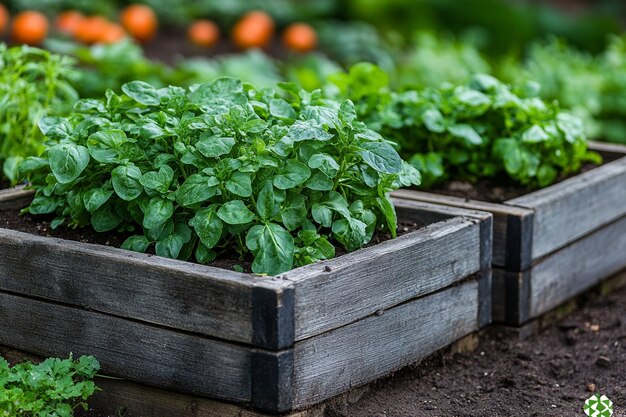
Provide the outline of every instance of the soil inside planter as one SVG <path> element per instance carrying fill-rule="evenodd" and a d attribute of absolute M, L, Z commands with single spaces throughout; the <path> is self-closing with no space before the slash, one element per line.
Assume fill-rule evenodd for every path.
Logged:
<path fill-rule="evenodd" d="M 508 200 L 522 196 L 538 190 L 537 188 L 523 187 L 507 178 L 500 178 L 480 179 L 474 183 L 467 181 L 450 181 L 435 187 L 426 189 L 418 188 L 418 190 L 428 192 L 473 200 L 485 201 L 493 203 L 502 203 Z M 616 153 L 601 153 L 603 160 L 602 165 L 596 165 L 589 163 L 584 164 L 579 172 L 563 176 L 554 183 L 558 183 L 582 173 L 590 171 L 598 167 L 624 156 Z"/>
<path fill-rule="evenodd" d="M 0 190 L 5 189 L 10 187 L 10 183 L 8 179 L 5 178 L 0 175 Z"/>
<path fill-rule="evenodd" d="M 52 230 L 50 224 L 54 216 L 34 216 L 27 213 L 20 216 L 20 211 L 24 206 L 23 202 L 8 202 L 0 205 L 0 227 L 47 237 L 55 237 L 69 240 L 115 247 L 120 247 L 127 237 L 138 233 L 128 232 L 113 232 L 99 233 L 88 227 L 74 229 L 62 226 Z M 231 270 L 241 267 L 244 272 L 251 272 L 252 258 L 248 257 L 241 259 L 234 250 L 222 250 L 215 261 L 208 264 L 210 266 Z M 396 235 L 400 236 L 417 230 L 426 226 L 426 223 L 407 222 L 399 219 Z M 365 247 L 373 246 L 393 238 L 388 230 L 378 230 L 370 241 Z M 335 241 L 331 241 L 336 249 L 336 256 L 346 255 L 347 251 Z M 146 253 L 154 255 L 154 247 L 152 244 Z"/>

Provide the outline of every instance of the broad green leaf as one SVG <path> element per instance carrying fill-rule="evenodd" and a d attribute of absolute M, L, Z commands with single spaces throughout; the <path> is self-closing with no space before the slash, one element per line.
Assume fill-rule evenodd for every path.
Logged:
<path fill-rule="evenodd" d="M 522 153 L 518 143 L 514 138 L 503 138 L 495 141 L 494 146 L 494 153 L 503 161 L 506 171 L 512 174 L 516 174 L 522 169 L 523 165 Z"/>
<path fill-rule="evenodd" d="M 333 157 L 327 154 L 318 153 L 311 156 L 308 161 L 308 166 L 312 169 L 318 169 L 328 177 L 333 178 L 337 173 L 340 168 L 339 164 L 336 161 Z"/>
<path fill-rule="evenodd" d="M 128 237 L 122 244 L 120 248 L 124 249 L 142 253 L 146 251 L 150 244 L 150 241 L 145 236 L 141 235 L 136 235 Z"/>
<path fill-rule="evenodd" d="M 37 215 L 53 213 L 56 209 L 58 204 L 56 199 L 44 195 L 38 194 L 33 200 L 29 208 L 29 213 Z"/>
<path fill-rule="evenodd" d="M 354 218 L 348 217 L 349 218 L 340 219 L 333 222 L 332 227 L 333 236 L 349 251 L 355 250 L 367 243 L 366 224 L 359 220 Z"/>
<path fill-rule="evenodd" d="M 329 191 L 334 188 L 334 184 L 333 180 L 327 177 L 324 173 L 320 172 L 316 172 L 305 184 L 306 188 L 317 191 Z"/>
<path fill-rule="evenodd" d="M 163 224 L 171 218 L 174 212 L 174 206 L 172 201 L 158 197 L 153 197 L 148 203 L 144 215 L 143 224 L 144 228 L 149 229 L 157 228 Z"/>
<path fill-rule="evenodd" d="M 275 199 L 275 195 L 274 188 L 271 182 L 267 182 L 260 191 L 257 197 L 256 202 L 256 210 L 260 217 L 264 220 L 269 220 L 278 214 L 279 207 Z"/>
<path fill-rule="evenodd" d="M 174 176 L 174 171 L 167 165 L 162 165 L 159 169 L 159 171 L 150 171 L 146 173 L 141 177 L 139 181 L 145 188 L 149 189 L 153 189 L 158 191 L 162 193 L 166 193 L 169 188 Z"/>
<path fill-rule="evenodd" d="M 106 232 L 114 229 L 120 225 L 123 220 L 113 209 L 110 203 L 103 205 L 92 214 L 91 221 L 92 227 L 98 232 Z"/>
<path fill-rule="evenodd" d="M 296 160 L 289 160 L 281 171 L 281 173 L 274 178 L 273 183 L 276 188 L 283 190 L 291 189 L 305 182 L 311 176 L 311 171 L 308 166 L 303 163 Z"/>
<path fill-rule="evenodd" d="M 279 225 L 274 223 L 267 223 L 267 224 L 253 226 L 248 232 L 246 236 L 246 246 L 254 253 L 254 260 L 252 264 L 252 271 L 256 273 L 261 273 L 271 275 L 275 275 L 290 270 L 293 264 L 294 248 L 294 242 L 293 238 L 289 232 Z"/>
<path fill-rule="evenodd" d="M 387 196 L 377 198 L 376 203 L 380 211 L 383 215 L 389 231 L 394 238 L 396 237 L 397 219 L 395 209 L 393 204 L 389 195 L 385 195 Z"/>
<path fill-rule="evenodd" d="M 133 81 L 122 85 L 121 89 L 125 94 L 133 99 L 138 102 L 145 105 L 152 106 L 156 106 L 160 104 L 160 99 L 158 91 L 148 83 L 141 81 Z"/>
<path fill-rule="evenodd" d="M 446 128 L 445 120 L 443 116 L 439 110 L 435 108 L 429 108 L 422 113 L 422 118 L 423 122 L 427 129 L 432 132 L 439 133 L 443 133 Z"/>
<path fill-rule="evenodd" d="M 59 183 L 66 184 L 76 180 L 82 173 L 89 163 L 90 158 L 87 148 L 75 144 L 63 143 L 64 144 L 55 145 L 48 149 L 48 156 L 52 173 Z"/>
<path fill-rule="evenodd" d="M 83 203 L 86 209 L 91 213 L 95 212 L 99 208 L 108 201 L 113 194 L 113 190 L 107 190 L 100 188 L 94 188 L 87 191 L 83 194 Z"/>
<path fill-rule="evenodd" d="M 136 199 L 143 191 L 143 187 L 140 181 L 142 174 L 141 170 L 136 166 L 131 164 L 126 166 L 119 166 L 111 172 L 112 184 L 117 195 L 124 200 L 129 201 Z"/>
<path fill-rule="evenodd" d="M 244 202 L 240 200 L 233 200 L 224 204 L 218 209 L 217 213 L 220 219 L 226 223 L 233 225 L 246 224 L 250 222 L 255 218 L 255 214 L 247 208 Z"/>
<path fill-rule="evenodd" d="M 113 130 L 107 130 L 99 131 L 89 136 L 87 143 L 89 154 L 97 161 L 103 163 L 113 163 L 118 161 L 119 155 L 119 149 L 123 143 L 127 142 L 128 139 L 124 131 L 112 129 Z"/>
<path fill-rule="evenodd" d="M 305 204 L 306 198 L 303 194 L 292 194 L 287 199 L 283 205 L 280 214 L 283 223 L 288 230 L 294 230 L 301 226 L 306 219 L 307 215 L 307 212 Z"/>
<path fill-rule="evenodd" d="M 549 139 L 549 136 L 541 126 L 537 125 L 533 125 L 532 127 L 525 131 L 522 135 L 522 141 L 528 143 L 536 143 L 545 141 Z"/>
<path fill-rule="evenodd" d="M 157 241 L 155 247 L 155 251 L 158 256 L 161 256 L 174 259 L 178 258 L 185 243 L 189 242 L 191 238 L 191 229 L 184 223 L 176 223 L 173 233 L 166 237 Z"/>
<path fill-rule="evenodd" d="M 244 197 L 250 197 L 252 194 L 252 184 L 250 174 L 245 173 L 236 171 L 232 175 L 229 180 L 225 184 L 225 188 L 232 193 L 239 196 Z"/>
<path fill-rule="evenodd" d="M 483 142 L 482 138 L 478 134 L 473 127 L 467 124 L 459 124 L 448 127 L 448 132 L 452 135 L 458 138 L 463 139 L 470 145 L 481 145 Z"/>
<path fill-rule="evenodd" d="M 223 224 L 216 212 L 214 204 L 210 207 L 199 210 L 191 220 L 189 224 L 194 228 L 202 243 L 207 249 L 212 249 L 219 241 L 221 237 L 223 228 Z"/>
<path fill-rule="evenodd" d="M 206 157 L 218 157 L 224 155 L 229 154 L 235 143 L 235 139 L 231 137 L 224 137 L 214 136 L 209 132 L 207 132 L 202 134 L 199 141 L 195 145 L 199 152 Z"/>
<path fill-rule="evenodd" d="M 269 110 L 271 115 L 278 118 L 283 119 L 297 119 L 297 113 L 287 101 L 283 99 L 272 99 L 269 104 Z"/>
<path fill-rule="evenodd" d="M 327 141 L 335 136 L 322 128 L 316 126 L 309 122 L 301 121 L 297 121 L 291 125 L 287 134 L 286 137 L 294 142 L 298 142 L 306 140 L 312 140 Z"/>
<path fill-rule="evenodd" d="M 384 142 L 365 142 L 360 145 L 362 149 L 361 154 L 365 163 L 377 171 L 383 173 L 394 174 L 399 172 L 402 168 L 402 160 L 395 149 L 390 145 Z"/>
<path fill-rule="evenodd" d="M 176 202 L 181 205 L 187 207 L 206 201 L 216 194 L 218 181 L 215 177 L 210 177 L 199 174 L 195 174 L 188 177 L 176 192 Z"/>
<path fill-rule="evenodd" d="M 195 252 L 195 258 L 198 263 L 202 264 L 206 264 L 215 260 L 217 254 L 213 251 L 208 248 L 201 242 L 199 242 Z"/>

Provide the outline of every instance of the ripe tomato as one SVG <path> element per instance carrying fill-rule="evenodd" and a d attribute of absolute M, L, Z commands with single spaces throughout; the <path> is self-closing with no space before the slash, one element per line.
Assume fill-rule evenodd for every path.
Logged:
<path fill-rule="evenodd" d="M 127 35 L 121 25 L 109 21 L 107 25 L 104 29 L 97 41 L 103 43 L 110 44 L 117 43 L 124 39 Z"/>
<path fill-rule="evenodd" d="M 262 48 L 268 45 L 273 35 L 274 29 L 274 23 L 271 17 L 264 12 L 254 11 L 246 14 L 237 23 L 234 27 L 232 33 L 232 38 L 235 44 L 240 48 L 245 49 L 257 47 Z"/>
<path fill-rule="evenodd" d="M 317 35 L 314 29 L 310 25 L 303 23 L 296 23 L 287 27 L 283 33 L 282 39 L 285 46 L 292 50 L 300 52 L 308 52 L 315 48 L 317 44 Z"/>
<path fill-rule="evenodd" d="M 121 14 L 121 23 L 128 33 L 140 42 L 146 42 L 152 39 L 157 31 L 158 23 L 157 17 L 151 8 L 145 5 L 139 4 L 133 4 L 124 9 Z"/>
<path fill-rule="evenodd" d="M 9 19 L 9 13 L 5 6 L 1 4 L 0 5 L 0 33 L 4 33 L 7 27 Z"/>
<path fill-rule="evenodd" d="M 79 41 L 86 44 L 90 44 L 95 43 L 101 40 L 107 28 L 111 24 L 105 17 L 97 15 L 86 17 L 80 21 L 74 33 L 74 37 Z"/>
<path fill-rule="evenodd" d="M 48 31 L 48 22 L 46 18 L 42 13 L 35 11 L 25 11 L 18 14 L 13 21 L 11 35 L 14 42 L 35 45 L 41 43 L 46 38 Z"/>
<path fill-rule="evenodd" d="M 80 23 L 85 17 L 82 13 L 74 10 L 69 10 L 63 12 L 57 16 L 55 24 L 56 28 L 58 31 L 66 34 L 73 35 L 76 31 Z"/>
<path fill-rule="evenodd" d="M 187 32 L 188 37 L 191 42 L 199 46 L 210 47 L 216 44 L 220 37 L 219 29 L 216 24 L 209 20 L 203 20 L 197 20 L 190 25 Z"/>

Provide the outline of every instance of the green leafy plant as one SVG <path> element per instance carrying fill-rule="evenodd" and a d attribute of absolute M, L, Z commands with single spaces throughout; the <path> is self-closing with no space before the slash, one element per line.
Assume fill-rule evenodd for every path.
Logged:
<path fill-rule="evenodd" d="M 25 156 L 38 155 L 43 149 L 43 136 L 37 126 L 37 121 L 42 117 L 48 115 L 61 115 L 68 112 L 78 97 L 70 82 L 73 75 L 73 61 L 68 57 L 57 55 L 41 49 L 25 46 L 9 48 L 4 44 L 0 44 L 0 163 L 3 163 L 3 173 L 14 183 L 16 179 L 16 165 Z"/>
<path fill-rule="evenodd" d="M 37 194 L 27 211 L 34 214 L 56 213 L 53 228 L 65 223 L 71 227 L 90 225 L 98 231 L 139 229 L 139 233 L 126 240 L 122 247 L 142 252 L 153 244 L 158 255 L 186 260 L 192 258 L 201 263 L 210 262 L 222 251 L 253 255 L 252 270 L 257 273 L 277 274 L 297 266 L 334 256 L 334 241 L 349 250 L 357 249 L 369 241 L 378 226 L 384 226 L 395 235 L 396 217 L 389 195 L 390 190 L 419 183 L 419 172 L 401 160 L 391 144 L 360 122 L 350 101 L 338 102 L 324 99 L 319 90 L 310 94 L 295 84 L 282 84 L 282 95 L 271 89 L 256 90 L 236 79 L 222 78 L 187 90 L 176 87 L 157 89 L 140 80 L 125 84 L 121 95 L 108 91 L 105 100 L 82 100 L 75 105 L 76 113 L 67 118 L 46 118 L 39 124 L 48 141 L 41 157 L 27 158 L 20 166 L 21 173 L 32 182 Z"/>
<path fill-rule="evenodd" d="M 99 369 L 99 362 L 92 356 L 82 356 L 78 359 L 73 359 L 70 355 L 69 359 L 63 359 L 50 358 L 38 364 L 30 362 L 23 362 L 11 367 L 7 361 L 0 356 L 0 417 L 71 417 L 78 406 L 87 409 L 86 401 L 97 389 L 92 380 Z"/>
<path fill-rule="evenodd" d="M 581 120 L 559 109 L 558 104 L 545 102 L 536 97 L 538 86 L 532 82 L 516 90 L 487 75 L 475 75 L 467 85 L 446 85 L 421 91 L 409 90 L 397 94 L 386 89 L 384 72 L 370 64 L 359 64 L 347 73 L 333 78 L 342 95 L 354 99 L 359 114 L 369 126 L 386 137 L 397 141 L 401 154 L 423 173 L 424 185 L 429 186 L 448 179 L 464 179 L 471 180 L 504 176 L 524 186 L 543 187 L 553 183 L 559 176 L 578 171 L 584 161 L 600 162 L 599 156 L 587 150 L 587 142 Z"/>

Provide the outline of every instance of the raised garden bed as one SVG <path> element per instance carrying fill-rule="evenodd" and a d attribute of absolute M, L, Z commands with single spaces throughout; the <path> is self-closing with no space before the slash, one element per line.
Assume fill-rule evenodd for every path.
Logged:
<path fill-rule="evenodd" d="M 626 147 L 619 145 L 593 143 L 590 148 L 604 155 L 610 161 L 601 166 L 540 190 L 500 203 L 472 200 L 431 193 L 402 190 L 395 193 L 396 197 L 491 212 L 494 216 L 493 255 L 493 321 L 514 325 L 519 325 L 550 310 L 573 296 L 626 267 L 626 160 Z"/>
<path fill-rule="evenodd" d="M 0 228 L 0 344 L 41 355 L 93 354 L 100 360 L 104 372 L 162 388 L 238 403 L 264 412 L 283 412 L 304 408 L 368 382 L 422 358 L 489 323 L 491 316 L 491 214 L 423 203 L 395 200 L 400 220 L 428 223 L 425 227 L 392 240 L 330 260 L 302 267 L 274 277 L 261 277 L 102 246 L 28 234 Z M 0 197 L 0 204 L 24 198 L 23 190 Z"/>

